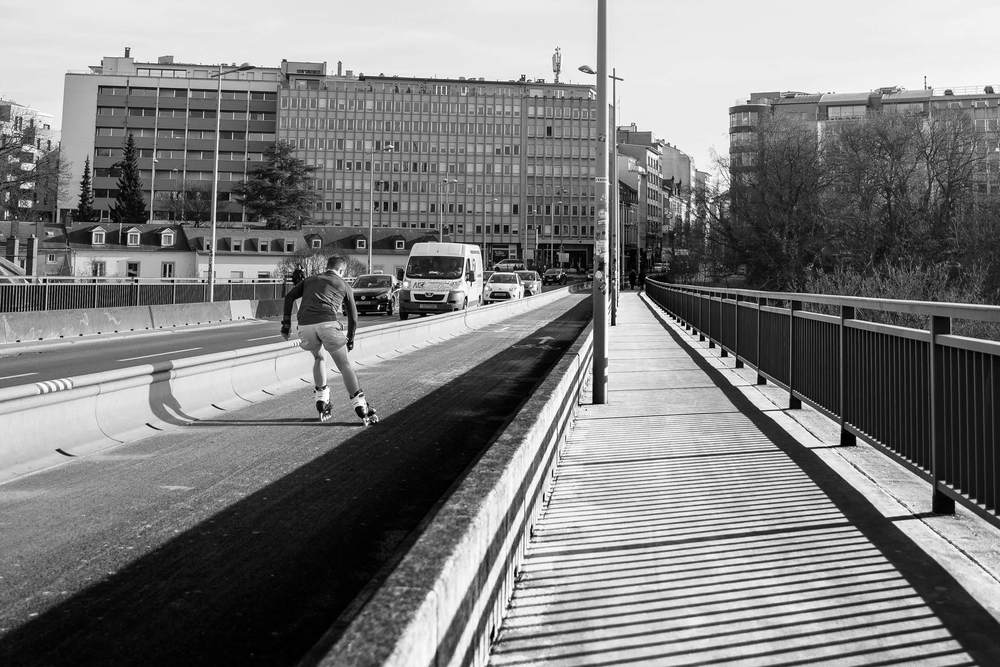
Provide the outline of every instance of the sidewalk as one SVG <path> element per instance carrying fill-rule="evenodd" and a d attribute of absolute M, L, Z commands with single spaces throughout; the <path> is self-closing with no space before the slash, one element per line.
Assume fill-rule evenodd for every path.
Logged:
<path fill-rule="evenodd" d="M 609 403 L 582 407 L 563 451 L 550 504 L 535 525 L 509 613 L 491 657 L 491 664 L 840 664 L 1000 664 L 1000 581 L 944 537 L 934 522 L 968 522 L 968 517 L 928 517 L 908 511 L 905 502 L 890 498 L 870 480 L 847 482 L 851 469 L 828 443 L 821 443 L 800 427 L 799 442 L 780 426 L 794 422 L 726 360 L 679 343 L 691 337 L 663 324 L 638 294 L 623 292 L 616 327 L 609 329 Z M 985 552 L 1000 553 L 999 531 L 984 532 Z"/>

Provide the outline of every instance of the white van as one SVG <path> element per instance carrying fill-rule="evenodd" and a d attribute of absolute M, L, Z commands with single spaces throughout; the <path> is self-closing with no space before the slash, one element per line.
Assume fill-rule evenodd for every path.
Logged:
<path fill-rule="evenodd" d="M 412 246 L 405 270 L 398 303 L 400 320 L 406 320 L 410 314 L 425 314 L 462 310 L 471 305 L 481 304 L 483 295 L 483 266 L 481 250 L 477 245 L 453 243 L 423 242 Z"/>

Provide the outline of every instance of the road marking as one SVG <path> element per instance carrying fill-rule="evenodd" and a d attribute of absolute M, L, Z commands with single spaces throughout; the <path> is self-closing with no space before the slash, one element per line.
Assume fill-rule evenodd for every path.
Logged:
<path fill-rule="evenodd" d="M 185 349 L 153 354 L 121 359 L 117 360 L 122 362 L 129 361 L 138 360 L 181 353 L 185 352 L 194 351 L 202 349 L 201 347 L 194 347 Z"/>
<path fill-rule="evenodd" d="M 248 342 L 252 342 L 262 340 L 273 338 L 277 338 L 280 336 L 276 334 L 277 335 L 273 335 L 267 336 L 248 339 L 247 340 Z"/>
<path fill-rule="evenodd" d="M 5 380 L 36 375 L 39 373 L 35 372 L 28 372 L 30 373 L 25 373 L 14 375 L 0 377 L 0 380 Z"/>

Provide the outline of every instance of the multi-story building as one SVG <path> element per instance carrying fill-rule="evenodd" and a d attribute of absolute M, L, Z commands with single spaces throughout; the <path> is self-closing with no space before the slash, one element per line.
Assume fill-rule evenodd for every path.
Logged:
<path fill-rule="evenodd" d="M 300 157 L 319 168 L 315 174 L 318 198 L 312 222 L 331 225 L 435 230 L 446 239 L 482 245 L 488 263 L 515 256 L 549 266 L 562 256 L 563 264 L 582 265 L 592 262 L 595 196 L 596 110 L 591 86 L 547 83 L 541 80 L 487 81 L 477 78 L 442 79 L 356 75 L 339 67 L 335 76 L 320 73 L 289 75 L 280 92 L 278 137 L 294 144 Z"/>
<path fill-rule="evenodd" d="M 41 208 L 45 207 L 49 189 L 54 189 L 58 176 L 58 162 L 48 158 L 59 146 L 58 134 L 54 129 L 52 115 L 12 101 L 0 99 L 0 220 L 38 218 Z"/>
<path fill-rule="evenodd" d="M 753 164 L 758 127 L 763 119 L 772 116 L 790 117 L 803 122 L 815 123 L 818 141 L 833 124 L 866 118 L 873 114 L 888 113 L 919 116 L 930 119 L 937 113 L 957 110 L 966 111 L 972 120 L 976 131 L 984 134 L 995 133 L 1000 126 L 1000 96 L 992 85 L 980 87 L 950 88 L 927 88 L 916 90 L 905 90 L 897 86 L 879 88 L 869 92 L 819 94 L 800 92 L 753 92 L 746 103 L 729 108 L 730 124 L 730 163 L 733 174 L 745 173 Z M 978 176 L 977 190 L 982 193 L 995 193 L 1000 190 L 1000 168 L 995 139 L 979 142 L 987 158 L 983 173 Z"/>
<path fill-rule="evenodd" d="M 62 156 L 69 164 L 72 183 L 79 183 L 87 156 L 91 157 L 95 206 L 104 221 L 109 219 L 117 185 L 116 163 L 121 160 L 125 137 L 131 133 L 138 149 L 140 172 L 147 202 L 155 195 L 151 218 L 157 220 L 184 219 L 185 201 L 210 201 L 218 138 L 218 220 L 224 222 L 246 222 L 246 211 L 230 196 L 234 185 L 242 180 L 276 138 L 278 84 L 283 76 L 282 68 L 262 67 L 224 73 L 236 66 L 177 63 L 172 56 L 161 56 L 155 63 L 135 61 L 127 47 L 123 57 L 106 57 L 86 73 L 70 72 L 65 77 L 62 138 Z M 60 200 L 60 208 L 67 210 L 77 207 L 78 188 L 67 188 Z"/>

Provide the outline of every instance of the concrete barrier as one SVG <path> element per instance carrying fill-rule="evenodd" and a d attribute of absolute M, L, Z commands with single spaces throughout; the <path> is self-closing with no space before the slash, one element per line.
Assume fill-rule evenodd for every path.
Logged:
<path fill-rule="evenodd" d="M 520 564 L 533 522 L 541 510 L 560 444 L 575 412 L 592 358 L 592 327 L 588 329 L 535 392 L 533 400 L 523 407 L 498 439 L 470 471 L 403 558 L 331 648 L 331 639 L 320 640 L 303 662 L 307 664 L 408 666 L 413 665 L 485 665 L 492 639 L 499 628 L 513 590 L 516 568 Z"/>
<path fill-rule="evenodd" d="M 214 323 L 253 319 L 255 315 L 256 302 L 241 300 L 223 302 L 69 310 L 17 313 L 0 313 L 0 345 L 72 338 L 94 335 L 159 329 L 198 324 Z"/>
<path fill-rule="evenodd" d="M 79 376 L 0 389 L 0 420 L 3 436 L 0 446 L 0 481 L 60 460 L 52 456 L 57 449 L 78 456 L 143 437 L 162 429 L 217 415 L 222 410 L 237 409 L 267 398 L 266 389 L 272 393 L 290 391 L 312 382 L 310 356 L 300 351 L 298 339 L 254 347 Z M 544 305 L 567 295 L 565 289 L 516 302 L 425 318 L 403 325 L 393 322 L 366 328 L 358 333 L 352 359 L 361 364 L 421 347 L 429 340 L 443 340 L 501 320 L 528 308 Z M 229 301 L 211 305 L 217 310 L 192 308 L 186 314 L 229 312 L 234 316 L 243 314 L 242 306 L 233 309 Z M 176 314 L 181 320 L 186 318 L 183 306 Z"/>

